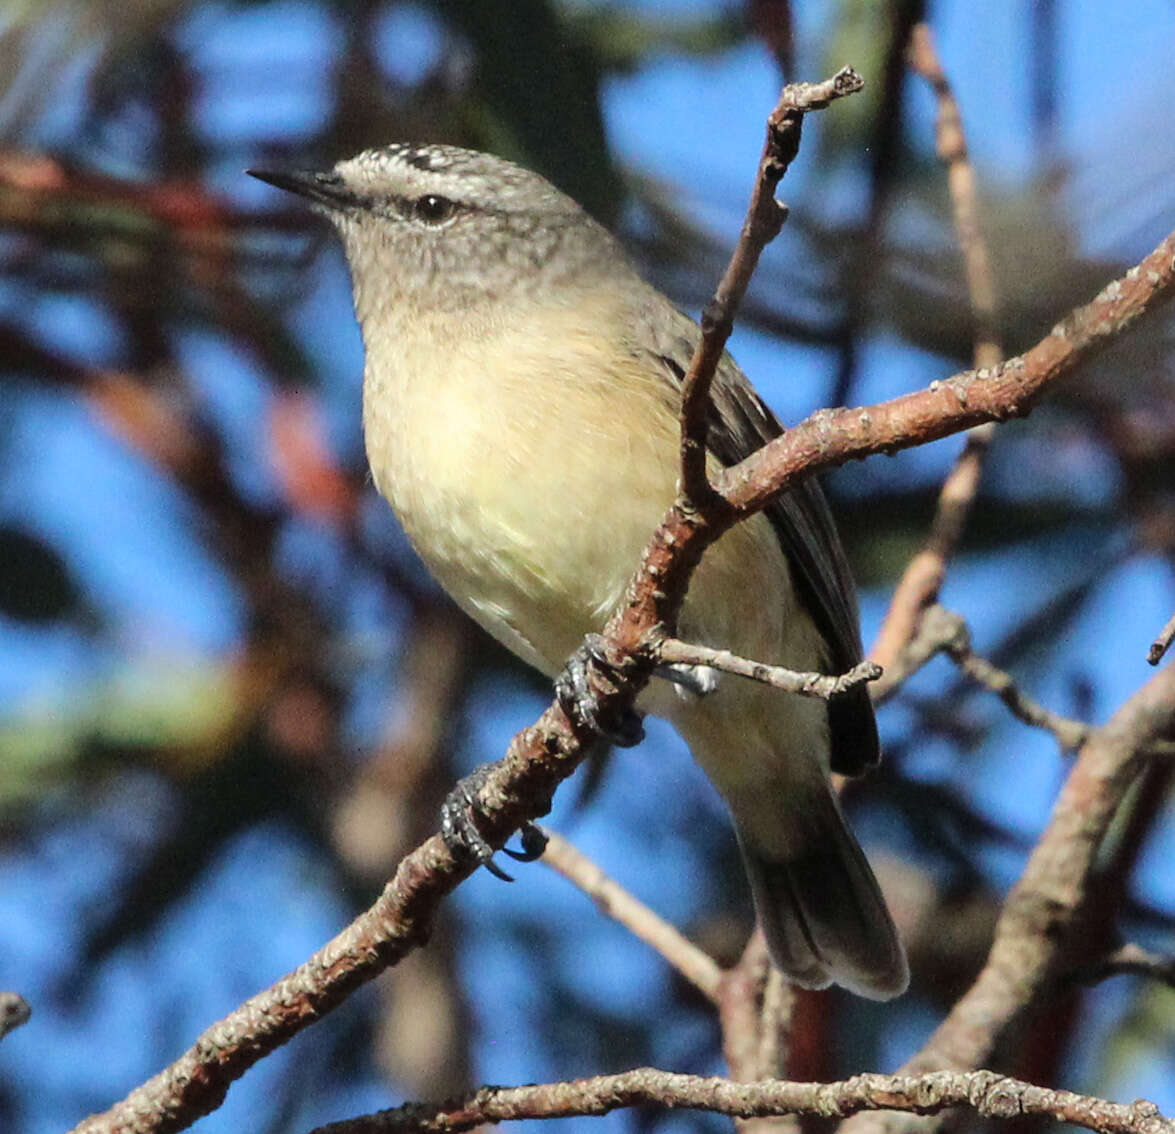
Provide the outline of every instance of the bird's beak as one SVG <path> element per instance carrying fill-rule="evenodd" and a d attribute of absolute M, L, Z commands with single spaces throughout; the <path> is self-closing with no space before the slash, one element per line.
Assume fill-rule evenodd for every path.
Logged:
<path fill-rule="evenodd" d="M 248 169 L 247 174 L 283 190 L 297 194 L 329 209 L 338 209 L 359 204 L 358 194 L 346 186 L 341 176 L 335 172 L 271 171 Z"/>

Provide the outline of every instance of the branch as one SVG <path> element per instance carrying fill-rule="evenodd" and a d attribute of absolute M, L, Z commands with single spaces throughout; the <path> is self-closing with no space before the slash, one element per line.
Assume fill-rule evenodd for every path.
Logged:
<path fill-rule="evenodd" d="M 842 675 L 827 675 L 814 672 L 797 671 L 740 657 L 728 651 L 687 643 L 675 638 L 666 638 L 657 645 L 659 659 L 666 664 L 702 666 L 750 679 L 780 690 L 822 700 L 829 700 L 881 676 L 881 667 L 870 661 L 863 661 Z"/>
<path fill-rule="evenodd" d="M 542 861 L 582 890 L 601 910 L 658 952 L 672 967 L 717 1006 L 729 1074 L 739 1082 L 774 1077 L 782 1073 L 786 1051 L 793 989 L 770 964 L 761 931 L 755 930 L 738 964 L 726 970 L 611 878 L 569 842 L 553 832 L 544 829 L 547 842 Z M 746 1133 L 782 1128 L 782 1119 L 769 1123 L 744 1123 L 739 1127 Z"/>
<path fill-rule="evenodd" d="M 794 1010 L 798 991 L 780 971 L 768 961 L 762 987 L 761 1005 L 755 1027 L 749 1034 L 749 1039 L 757 1038 L 755 1057 L 757 1073 L 736 1075 L 731 1069 L 730 1077 L 743 1081 L 780 1078 L 785 1074 L 792 1052 L 791 1046 Z M 800 1122 L 795 1115 L 778 1115 L 735 1120 L 736 1134 L 803 1134 Z M 758 931 L 753 937 L 762 937 Z"/>
<path fill-rule="evenodd" d="M 770 965 L 761 932 L 753 934 L 738 964 L 726 970 L 613 879 L 563 837 L 544 828 L 547 845 L 541 860 L 584 892 L 605 913 L 653 948 L 682 976 L 718 1007 L 730 1075 L 739 1080 L 765 1078 L 778 1074 L 787 1019 L 786 1002 L 792 990 Z"/>
<path fill-rule="evenodd" d="M 997 695 L 1015 716 L 1027 725 L 1043 729 L 1051 733 L 1064 751 L 1077 751 L 1090 733 L 1090 725 L 1063 717 L 1040 705 L 1020 691 L 1011 675 L 997 667 L 989 661 L 973 653 L 969 643 L 947 648 L 947 652 L 966 676 Z"/>
<path fill-rule="evenodd" d="M 925 444 L 990 420 L 998 422 L 1025 416 L 1053 384 L 1102 352 L 1142 317 L 1151 313 L 1175 292 L 1175 233 L 1171 233 L 1138 265 L 1105 287 L 1092 302 L 1076 309 L 1055 325 L 1049 335 L 1027 351 L 995 367 L 966 370 L 923 389 L 870 407 L 818 411 L 738 464 L 719 473 L 714 484 L 733 510 L 730 518 L 721 522 L 722 530 L 762 509 L 776 495 L 801 477 L 857 459 Z"/>
<path fill-rule="evenodd" d="M 1159 672 L 1104 724 L 1089 734 L 1059 796 L 1047 826 L 999 917 L 991 951 L 982 973 L 925 1045 L 903 1069 L 910 1074 L 940 1068 L 966 1069 L 980 1066 L 990 1058 L 999 1040 L 1041 992 L 1063 954 L 1068 934 L 1077 924 L 1099 847 L 1152 742 L 1175 730 L 1175 667 Z"/>
<path fill-rule="evenodd" d="M 743 1118 L 788 1114 L 826 1118 L 843 1117 L 867 1110 L 901 1110 L 916 1114 L 933 1114 L 959 1106 L 987 1118 L 1006 1120 L 1026 1116 L 1049 1117 L 1104 1134 L 1175 1134 L 1175 1123 L 1163 1116 L 1156 1105 L 1143 1099 L 1128 1105 L 1041 1087 L 988 1071 L 933 1073 L 914 1077 L 867 1074 L 828 1084 L 764 1080 L 748 1083 L 644 1069 L 565 1082 L 505 1088 L 486 1086 L 463 1098 L 439 1105 L 414 1103 L 318 1128 L 313 1134 L 453 1134 L 485 1124 L 505 1121 L 603 1115 L 621 1108 L 652 1104 L 671 1109 L 693 1109 Z"/>
<path fill-rule="evenodd" d="M 762 1078 L 776 1078 L 784 1073 L 790 1050 L 792 1015 L 797 990 L 775 966 L 771 965 L 768 969 L 760 1015 L 758 1061 Z"/>
<path fill-rule="evenodd" d="M 707 954 L 613 880 L 569 842 L 553 832 L 544 829 L 547 844 L 542 861 L 580 888 L 605 913 L 657 951 L 670 965 L 717 1006 L 729 1074 L 738 1082 L 775 1077 L 782 1072 L 793 991 L 781 974 L 770 965 L 761 931 L 755 930 L 738 964 L 724 970 Z M 747 1133 L 766 1126 L 745 1123 L 740 1128 Z M 779 1119 L 770 1127 L 779 1129 Z"/>
<path fill-rule="evenodd" d="M 979 976 L 918 1053 L 900 1069 L 908 1075 L 942 1069 L 966 1071 L 988 1062 L 1000 1042 L 1049 985 L 1082 918 L 1101 844 L 1127 793 L 1155 744 L 1175 732 L 1175 667 L 1167 667 L 1131 696 L 1106 724 L 1090 730 L 1057 800 L 1047 825 L 997 921 L 992 948 Z M 926 1134 L 926 1124 L 893 1115 L 857 1118 L 847 1125 L 845 1134 L 919 1134 Z"/>
<path fill-rule="evenodd" d="M 944 625 L 935 612 L 946 609 L 931 605 L 916 622 L 913 637 L 903 645 L 898 643 L 900 652 L 894 661 L 884 669 L 882 676 L 871 686 L 871 698 L 875 706 L 884 704 L 915 674 L 946 649 L 953 632 L 953 627 Z M 871 655 L 876 656 L 882 651 L 876 644 Z"/>
<path fill-rule="evenodd" d="M 963 255 L 971 309 L 975 323 L 974 365 L 980 368 L 997 366 L 1004 358 L 998 334 L 998 308 L 993 271 L 978 219 L 976 183 L 967 148 L 959 107 L 936 53 L 929 25 L 920 22 L 912 31 L 908 57 L 911 67 L 929 83 L 937 96 L 936 151 L 946 170 L 957 238 Z M 994 435 L 994 424 L 983 424 L 971 430 L 963 450 L 942 486 L 934 520 L 924 547 L 912 558 L 897 586 L 871 655 L 888 671 L 896 663 L 904 647 L 913 639 L 921 614 L 938 599 L 949 562 L 959 543 L 980 483 L 983 466 Z"/>
<path fill-rule="evenodd" d="M 737 963 L 724 972 L 717 1003 L 723 1053 L 730 1076 L 741 1083 L 765 1077 L 760 1063 L 762 1018 L 760 1009 L 771 966 L 761 926 L 756 925 Z"/>
<path fill-rule="evenodd" d="M 923 547 L 911 558 L 896 587 L 870 656 L 888 672 L 899 663 L 902 653 L 916 634 L 919 621 L 940 595 L 949 563 L 961 540 L 970 511 L 979 487 L 984 463 L 994 436 L 995 424 L 987 423 L 975 427 L 969 431 L 963 448 L 940 490 L 935 516 Z"/>
<path fill-rule="evenodd" d="M 701 315 L 702 334 L 682 383 L 681 433 L 682 497 L 695 504 L 715 502 L 706 473 L 706 442 L 711 382 L 733 328 L 734 318 L 764 248 L 777 236 L 787 217 L 787 207 L 775 199 L 774 192 L 798 151 L 804 114 L 863 89 L 863 79 L 849 66 L 825 82 L 788 84 L 784 89 L 778 104 L 767 120 L 767 134 L 751 200 L 734 253 L 713 297 Z"/>
<path fill-rule="evenodd" d="M 547 844 L 541 861 L 566 878 L 591 898 L 605 915 L 612 918 L 658 952 L 668 963 L 712 1001 L 716 1001 L 723 976 L 722 970 L 710 956 L 683 936 L 678 930 L 641 902 L 565 839 L 550 830 L 543 830 Z"/>

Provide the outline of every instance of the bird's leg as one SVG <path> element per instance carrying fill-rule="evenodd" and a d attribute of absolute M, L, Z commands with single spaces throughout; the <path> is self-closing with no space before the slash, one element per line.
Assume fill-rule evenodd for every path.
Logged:
<path fill-rule="evenodd" d="M 615 668 L 609 663 L 603 639 L 600 635 L 589 634 L 568 660 L 564 669 L 555 680 L 555 694 L 560 705 L 572 720 L 591 729 L 618 747 L 633 747 L 641 742 L 645 735 L 641 714 L 634 709 L 627 709 L 618 719 L 606 722 L 600 718 L 597 699 L 588 682 L 588 666 L 593 662 L 611 673 Z"/>
<path fill-rule="evenodd" d="M 679 694 L 684 698 L 703 697 L 715 691 L 719 683 L 719 672 L 710 666 L 679 663 L 669 663 L 658 667 L 654 672 L 656 676 L 669 681 L 675 685 Z"/>
<path fill-rule="evenodd" d="M 481 790 L 494 764 L 483 764 L 461 779 L 447 795 L 441 807 L 441 835 L 450 852 L 457 858 L 472 857 L 495 876 L 504 881 L 513 882 L 513 878 L 493 862 L 494 849 L 483 837 L 476 823 L 476 815 L 480 809 L 479 798 Z M 503 848 L 504 853 L 521 862 L 534 861 L 542 855 L 546 845 L 546 837 L 536 825 L 528 821 L 520 827 L 522 846 L 520 851 Z"/>

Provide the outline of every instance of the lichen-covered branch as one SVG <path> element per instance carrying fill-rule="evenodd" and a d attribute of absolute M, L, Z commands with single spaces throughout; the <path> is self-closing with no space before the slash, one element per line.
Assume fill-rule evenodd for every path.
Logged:
<path fill-rule="evenodd" d="M 603 1115 L 622 1108 L 651 1104 L 670 1109 L 694 1109 L 743 1118 L 785 1114 L 833 1118 L 870 1110 L 901 1110 L 916 1114 L 934 1114 L 949 1108 L 965 1108 L 985 1118 L 1003 1119 L 1042 1115 L 1104 1134 L 1175 1134 L 1175 1124 L 1147 1100 L 1124 1104 L 1037 1086 L 988 1071 L 932 1073 L 918 1076 L 859 1075 L 845 1081 L 823 1084 L 772 1080 L 745 1083 L 644 1069 L 574 1081 L 505 1088 L 485 1086 L 467 1097 L 440 1104 L 412 1104 L 318 1128 L 316 1134 L 453 1134 L 485 1124 L 519 1120 Z"/>

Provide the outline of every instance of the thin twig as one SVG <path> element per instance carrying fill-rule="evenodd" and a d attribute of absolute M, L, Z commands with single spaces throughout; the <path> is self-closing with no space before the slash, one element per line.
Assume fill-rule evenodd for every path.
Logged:
<path fill-rule="evenodd" d="M 1144 977 L 1175 988 L 1175 957 L 1153 953 L 1135 944 L 1127 944 L 1097 962 L 1073 970 L 1066 979 L 1067 983 L 1093 985 L 1119 975 L 1132 975 Z"/>
<path fill-rule="evenodd" d="M 971 680 L 996 694 L 1017 718 L 1027 724 L 1050 732 L 1064 751 L 1077 751 L 1090 735 L 1091 726 L 1059 715 L 1035 702 L 1020 690 L 1011 675 L 973 652 L 968 625 L 960 615 L 937 605 L 928 610 L 924 618 L 929 636 L 937 636 L 943 650 Z"/>
<path fill-rule="evenodd" d="M 804 114 L 863 89 L 864 80 L 848 66 L 821 83 L 796 83 L 785 86 L 778 104 L 767 120 L 766 139 L 747 213 L 732 258 L 712 298 L 701 315 L 702 334 L 683 380 L 681 418 L 682 495 L 689 504 L 716 503 L 706 475 L 706 442 L 711 382 L 733 328 L 734 317 L 764 248 L 779 232 L 787 217 L 787 207 L 775 199 L 774 192 L 798 151 Z"/>
<path fill-rule="evenodd" d="M 601 910 L 658 952 L 673 968 L 721 1008 L 720 1015 L 727 1052 L 732 1076 L 737 1079 L 773 1078 L 782 1072 L 781 1060 L 786 1049 L 785 1032 L 792 989 L 770 965 L 761 932 L 754 933 L 738 965 L 725 971 L 708 955 L 609 876 L 564 838 L 546 829 L 547 844 L 542 861 L 584 892 Z M 757 1127 L 745 1122 L 743 1130 L 766 1129 L 764 1118 Z M 746 1065 L 750 1056 L 754 1055 L 754 1067 Z M 777 1130 L 780 1119 L 770 1125 Z M 762 1012 L 756 1012 L 761 997 Z"/>
<path fill-rule="evenodd" d="M 993 271 L 978 217 L 978 195 L 973 167 L 970 161 L 960 108 L 936 52 L 933 36 L 929 24 L 921 23 L 913 27 L 907 56 L 909 64 L 932 88 L 936 97 L 936 154 L 946 168 L 956 234 L 964 260 L 970 303 L 975 324 L 975 366 L 993 366 L 1002 361 L 1003 352 L 998 331 L 998 303 Z"/>
<path fill-rule="evenodd" d="M 723 1053 L 731 1080 L 750 1083 L 783 1073 L 774 1066 L 785 1054 L 780 1042 L 782 1022 L 777 1025 L 774 1014 L 787 1008 L 772 989 L 772 984 L 789 991 L 790 987 L 771 963 L 762 929 L 756 925 L 737 963 L 723 972 L 717 1003 Z M 789 1118 L 760 1117 L 737 1119 L 735 1125 L 740 1134 L 765 1134 L 769 1130 L 777 1133 L 791 1122 Z M 765 1068 L 764 1058 L 772 1059 L 771 1070 Z M 769 1041 L 764 1033 L 768 1027 L 774 1033 Z"/>
<path fill-rule="evenodd" d="M 978 490 L 983 467 L 995 430 L 994 424 L 986 423 L 970 430 L 963 448 L 940 490 L 935 516 L 923 547 L 910 559 L 896 587 L 870 656 L 888 671 L 899 666 L 902 652 L 916 636 L 918 624 L 927 609 L 936 602 L 946 577 L 948 565 L 962 537 L 970 510 Z"/>
<path fill-rule="evenodd" d="M 677 929 L 641 902 L 565 839 L 552 831 L 544 830 L 547 845 L 541 860 L 584 892 L 601 910 L 655 950 L 684 977 L 713 1002 L 717 998 L 723 971 L 710 956 L 683 936 Z"/>
<path fill-rule="evenodd" d="M 1089 734 L 1091 726 L 1082 722 L 1063 717 L 1042 706 L 1020 691 L 1011 675 L 971 651 L 969 647 L 963 648 L 948 648 L 947 652 L 969 678 L 997 695 L 1015 716 L 1024 723 L 1050 732 L 1063 750 L 1071 752 L 1079 749 Z"/>
<path fill-rule="evenodd" d="M 737 963 L 724 971 L 717 1001 L 722 1048 L 730 1078 L 741 1083 L 780 1076 L 786 1049 L 783 1033 L 789 1016 L 791 987 L 771 963 L 762 929 L 756 925 Z M 741 1134 L 779 1134 L 795 1122 L 789 1117 L 738 1118 L 734 1125 Z"/>
<path fill-rule="evenodd" d="M 968 153 L 959 107 L 936 53 L 929 25 L 921 22 L 912 31 L 908 55 L 910 66 L 930 84 L 936 95 L 936 153 L 946 167 L 956 233 L 963 257 L 971 309 L 975 323 L 974 366 L 981 368 L 997 366 L 1005 357 L 998 333 L 998 308 L 994 276 L 978 218 L 976 181 Z M 888 670 L 896 665 L 904 648 L 915 636 L 922 613 L 938 599 L 949 562 L 959 544 L 980 483 L 983 466 L 995 432 L 994 424 L 979 425 L 969 432 L 966 443 L 942 487 L 934 519 L 924 547 L 912 558 L 898 584 L 871 655 Z"/>
<path fill-rule="evenodd" d="M 895 662 L 885 669 L 883 675 L 869 688 L 874 705 L 884 704 L 913 676 L 943 651 L 954 632 L 953 625 L 943 623 L 937 616 L 939 608 L 936 604 L 927 608 L 917 623 L 914 635 L 905 645 Z"/>
<path fill-rule="evenodd" d="M 881 676 L 881 668 L 872 661 L 863 661 L 841 675 L 827 675 L 814 672 L 792 670 L 781 666 L 769 665 L 738 656 L 728 651 L 687 643 L 675 638 L 665 638 L 657 647 L 659 658 L 665 664 L 703 666 L 753 680 L 780 690 L 822 700 L 829 700 Z"/>
<path fill-rule="evenodd" d="M 1175 639 L 1175 616 L 1172 616 L 1150 647 L 1147 657 L 1148 664 L 1158 665 Z"/>
<path fill-rule="evenodd" d="M 835 1118 L 869 1110 L 900 1110 L 918 1114 L 931 1114 L 959 1106 L 984 1117 L 1004 1120 L 1037 1115 L 1071 1123 L 1102 1134 L 1175 1134 L 1175 1122 L 1163 1116 L 1156 1104 L 1142 1100 L 1127 1105 L 1042 1087 L 988 1071 L 940 1072 L 917 1076 L 859 1075 L 845 1081 L 821 1084 L 769 1080 L 747 1083 L 642 1068 L 622 1073 L 572 1081 L 514 1087 L 483 1087 L 469 1095 L 443 1104 L 412 1103 L 371 1115 L 319 1127 L 315 1134 L 454 1134 L 483 1124 L 519 1120 L 603 1115 L 621 1108 L 650 1104 L 677 1109 L 686 1108 L 745 1118 L 782 1114 Z"/>
<path fill-rule="evenodd" d="M 757 1061 L 761 1071 L 754 1079 L 769 1079 L 781 1077 L 784 1073 L 784 1064 L 788 1056 L 788 1043 L 791 1019 L 796 994 L 794 988 L 778 969 L 771 965 L 767 973 L 757 1028 L 759 1044 Z M 739 1134 L 800 1134 L 802 1128 L 797 1116 L 792 1114 L 779 1114 L 735 1119 L 735 1127 Z"/>

